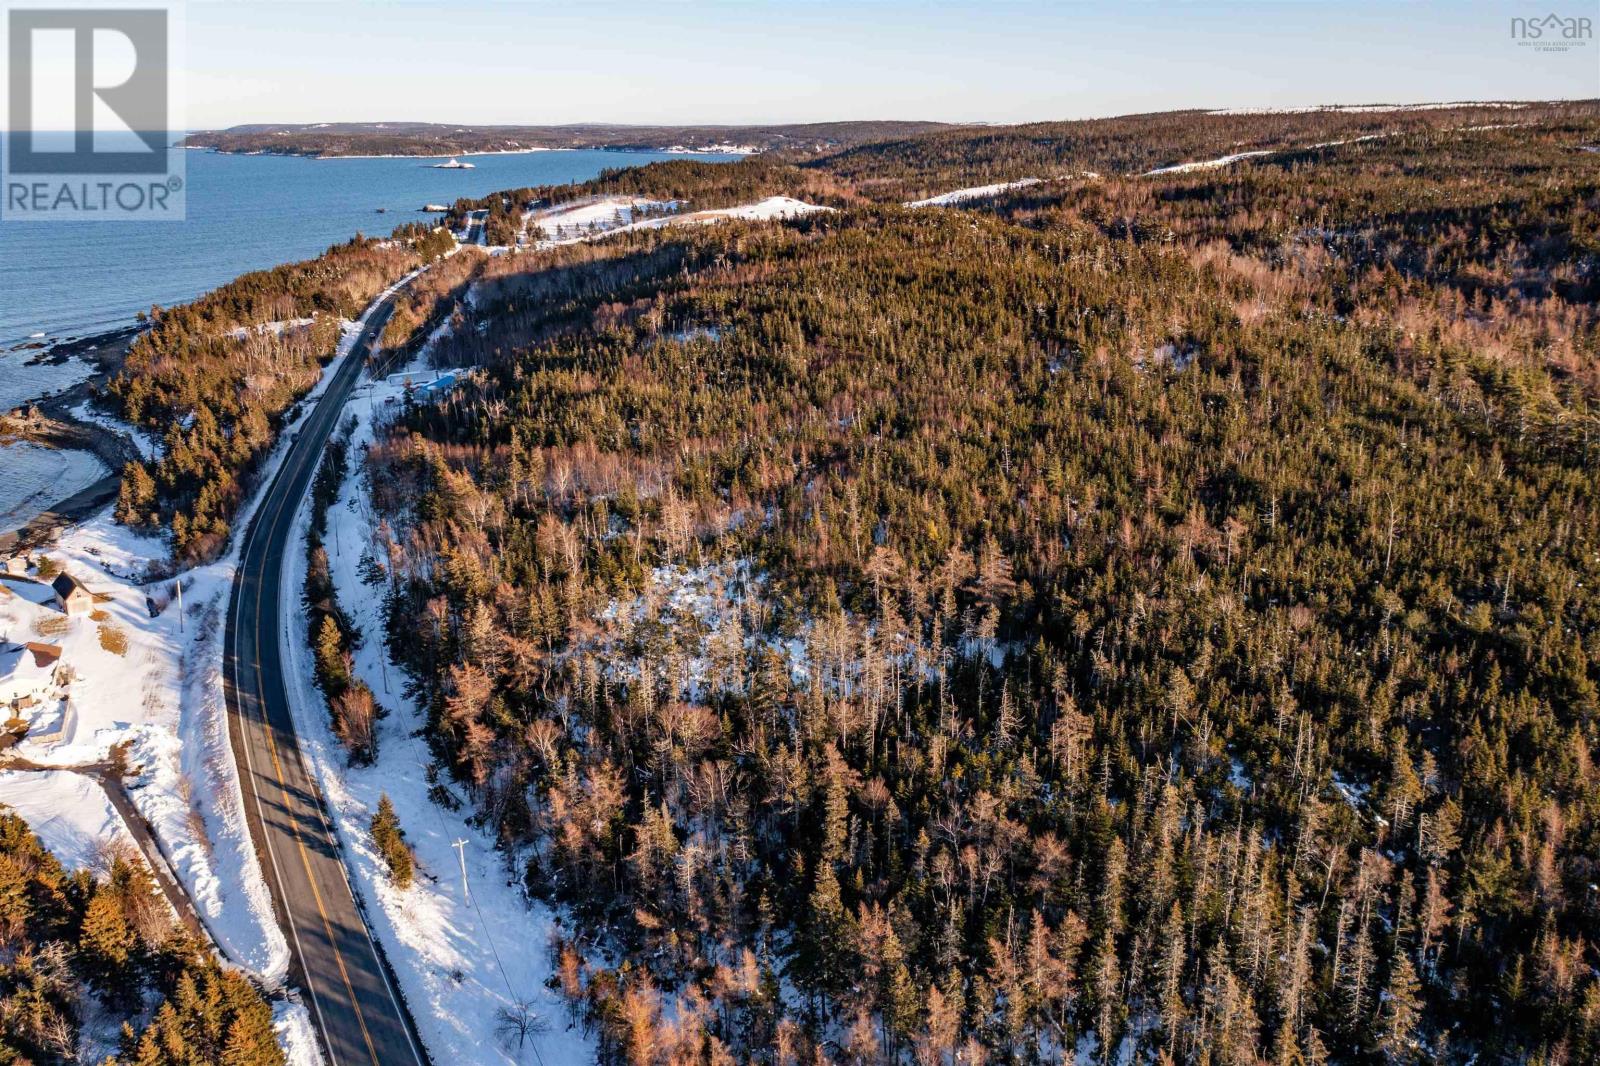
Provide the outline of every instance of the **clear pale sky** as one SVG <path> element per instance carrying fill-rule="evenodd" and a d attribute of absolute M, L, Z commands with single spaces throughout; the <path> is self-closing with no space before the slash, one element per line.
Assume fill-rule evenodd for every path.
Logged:
<path fill-rule="evenodd" d="M 1503 0 L 1497 3 L 1387 2 L 1024 2 L 908 3 L 897 0 L 651 0 L 644 2 L 363 3 L 350 0 L 189 0 L 187 8 L 188 125 L 194 129 L 258 122 L 417 120 L 474 123 L 742 123 L 884 118 L 1011 122 L 1181 108 L 1600 96 L 1600 39 L 1562 55 L 1518 48 L 1509 35 L 1512 15 L 1588 15 L 1600 28 L 1600 0 Z"/>

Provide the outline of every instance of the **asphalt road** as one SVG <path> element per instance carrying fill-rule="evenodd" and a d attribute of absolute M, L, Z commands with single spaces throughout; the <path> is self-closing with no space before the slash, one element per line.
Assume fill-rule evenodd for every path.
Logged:
<path fill-rule="evenodd" d="M 225 674 L 231 740 L 241 780 L 250 829 L 291 953 L 291 979 L 301 990 L 331 1066 L 427 1066 L 426 1055 L 388 969 L 356 903 L 317 786 L 302 759 L 287 701 L 280 646 L 280 612 L 302 610 L 297 594 L 284 603 L 279 581 L 295 513 L 308 488 L 327 440 L 393 307 L 387 300 L 369 316 L 367 328 L 341 364 L 315 409 L 304 419 L 247 532 L 230 604 Z"/>

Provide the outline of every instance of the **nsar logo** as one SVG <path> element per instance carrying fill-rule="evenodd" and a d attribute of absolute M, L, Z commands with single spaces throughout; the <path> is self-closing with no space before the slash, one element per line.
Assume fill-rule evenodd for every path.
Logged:
<path fill-rule="evenodd" d="M 1593 38 L 1593 20 L 1585 16 L 1563 16 L 1552 12 L 1544 17 L 1515 17 L 1511 19 L 1511 37 L 1519 46 L 1547 52 L 1565 52 L 1585 45 Z"/>

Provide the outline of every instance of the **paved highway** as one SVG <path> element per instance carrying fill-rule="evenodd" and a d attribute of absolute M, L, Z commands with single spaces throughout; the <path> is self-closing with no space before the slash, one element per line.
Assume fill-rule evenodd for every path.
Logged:
<path fill-rule="evenodd" d="M 301 425 L 247 532 L 230 604 L 225 674 L 231 741 L 242 784 L 249 827 L 291 952 L 291 980 L 300 987 L 331 1066 L 427 1066 L 426 1056 L 391 976 L 356 904 L 315 782 L 301 756 L 288 706 L 279 643 L 281 611 L 302 610 L 298 595 L 280 596 L 280 577 L 295 513 L 311 481 L 326 442 L 393 307 L 387 299 L 369 315 L 363 334 L 341 363 L 321 399 Z"/>

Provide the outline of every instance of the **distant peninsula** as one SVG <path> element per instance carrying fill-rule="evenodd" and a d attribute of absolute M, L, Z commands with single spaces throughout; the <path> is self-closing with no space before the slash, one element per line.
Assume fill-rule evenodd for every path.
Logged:
<path fill-rule="evenodd" d="M 804 154 L 834 151 L 871 141 L 899 138 L 953 127 L 938 122 L 882 120 L 751 126 L 648 126 L 589 124 L 546 126 L 480 126 L 401 122 L 288 124 L 253 124 L 192 133 L 181 142 L 184 146 L 238 154 L 266 154 L 314 157 L 383 156 L 446 156 L 559 149 L 592 149 L 743 154 L 780 151 Z"/>

